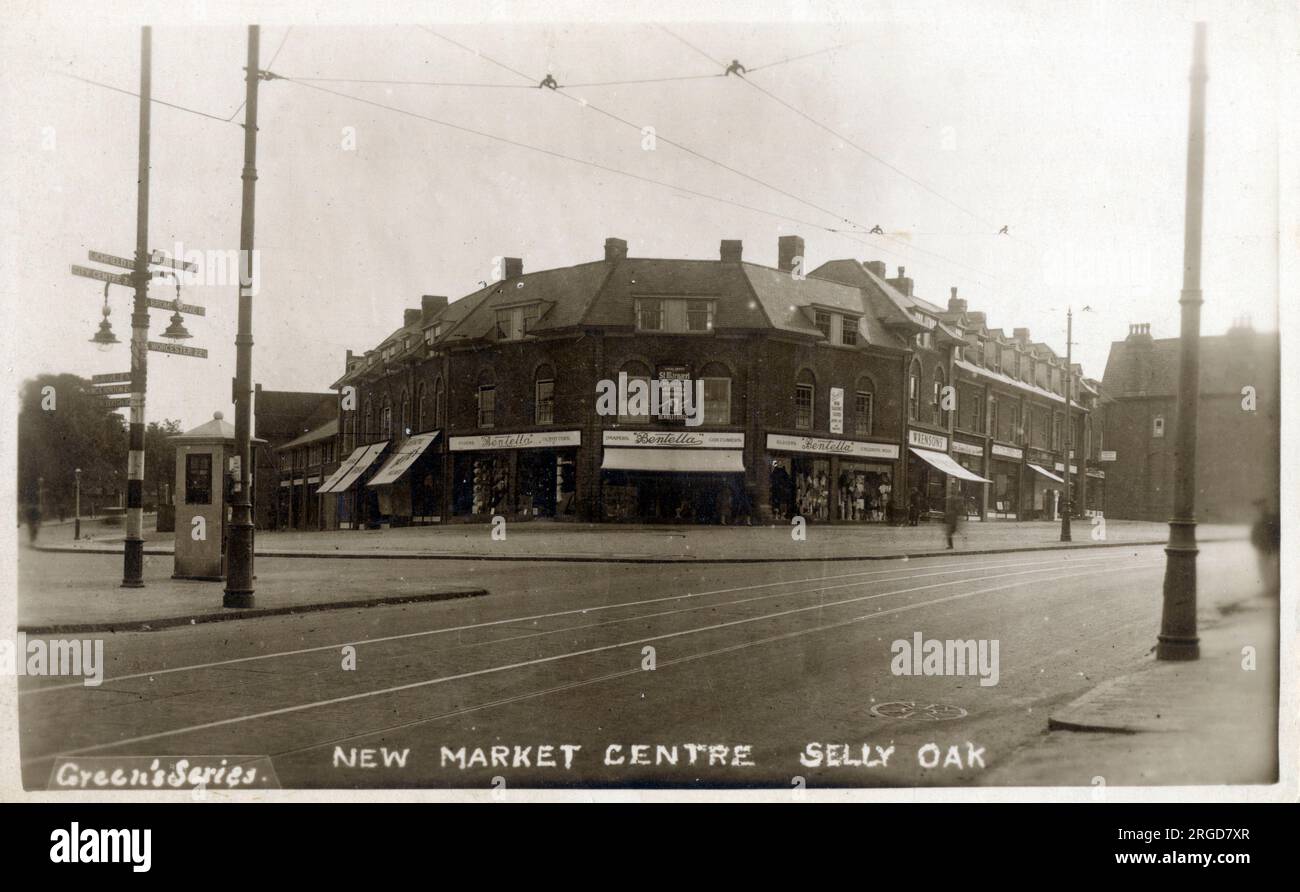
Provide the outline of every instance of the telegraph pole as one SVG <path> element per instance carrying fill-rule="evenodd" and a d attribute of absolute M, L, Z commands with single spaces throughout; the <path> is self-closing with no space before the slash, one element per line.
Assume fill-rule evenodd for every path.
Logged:
<path fill-rule="evenodd" d="M 135 266 L 133 271 L 134 301 L 131 319 L 130 410 L 128 457 L 126 529 L 122 588 L 143 588 L 143 549 L 142 526 L 144 459 L 145 396 L 147 380 L 148 331 L 149 321 L 148 288 L 150 278 L 148 236 L 150 156 L 151 76 L 151 28 L 145 25 L 142 29 L 139 122 L 139 145 Z"/>
<path fill-rule="evenodd" d="M 1065 416 L 1063 477 L 1064 481 L 1063 508 L 1061 520 L 1060 542 L 1072 542 L 1071 521 L 1072 500 L 1070 465 L 1071 454 L 1072 424 L 1071 402 L 1072 398 L 1072 307 L 1067 310 L 1067 360 L 1065 372 Z"/>
<path fill-rule="evenodd" d="M 1199 386 L 1199 351 L 1201 292 L 1201 251 L 1205 137 L 1206 45 L 1206 23 L 1195 24 L 1194 53 L 1191 75 L 1188 151 L 1187 159 L 1183 288 L 1180 297 L 1181 324 L 1178 404 L 1176 413 L 1174 503 L 1163 588 L 1163 609 L 1156 656 L 1162 660 L 1194 660 L 1199 658 L 1199 639 L 1197 633 L 1197 547 L 1195 531 L 1195 464 Z"/>
<path fill-rule="evenodd" d="M 244 163 L 242 173 L 242 204 L 240 234 L 240 275 L 236 343 L 236 378 L 234 382 L 235 422 L 235 456 L 239 466 L 235 474 L 226 583 L 222 606 L 229 608 L 248 608 L 254 605 L 253 571 L 254 537 L 251 496 L 252 474 L 251 449 L 252 343 L 252 300 L 255 284 L 252 280 L 254 241 L 254 215 L 256 168 L 257 109 L 259 72 L 259 25 L 250 25 L 248 32 L 244 149 Z"/>

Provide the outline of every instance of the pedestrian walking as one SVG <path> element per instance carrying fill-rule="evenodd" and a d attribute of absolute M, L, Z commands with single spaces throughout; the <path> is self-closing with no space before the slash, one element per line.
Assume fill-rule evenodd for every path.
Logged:
<path fill-rule="evenodd" d="M 33 501 L 27 506 L 26 513 L 26 521 L 28 526 L 29 540 L 29 544 L 33 545 L 36 543 L 41 524 L 41 513 L 39 505 Z"/>
<path fill-rule="evenodd" d="M 958 529 L 960 514 L 959 506 L 961 501 L 959 496 L 950 494 L 946 500 L 945 507 L 945 523 L 946 547 L 949 551 L 954 549 L 954 537 Z"/>
<path fill-rule="evenodd" d="M 919 521 L 920 509 L 920 495 L 918 490 L 912 489 L 907 510 L 908 525 L 913 526 L 917 526 Z"/>

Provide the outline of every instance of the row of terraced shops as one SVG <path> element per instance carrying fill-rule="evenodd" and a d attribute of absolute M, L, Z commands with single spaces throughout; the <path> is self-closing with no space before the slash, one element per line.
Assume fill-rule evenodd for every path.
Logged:
<path fill-rule="evenodd" d="M 798 515 L 813 523 L 902 523 L 937 514 L 955 499 L 972 518 L 1021 518 L 1052 510 L 1034 505 L 1034 462 L 1035 439 L 1017 429 L 966 430 L 956 399 L 1020 401 L 1032 410 L 1063 412 L 1063 397 L 1029 383 L 989 380 L 963 367 L 972 340 L 991 337 L 983 326 L 913 296 L 910 278 L 886 278 L 883 264 L 834 261 L 801 276 L 802 239 L 782 237 L 775 268 L 742 261 L 740 242 L 722 241 L 718 260 L 631 259 L 621 239 L 607 239 L 603 261 L 525 274 L 520 260 L 506 257 L 502 279 L 456 301 L 427 296 L 377 348 L 347 355 L 345 372 L 331 387 L 338 395 L 337 466 L 322 468 L 314 491 L 316 528 L 552 519 L 561 520 L 731 524 L 783 522 Z M 1090 394 L 1073 411 L 1083 433 Z M 1039 361 L 1065 367 L 1038 347 Z"/>

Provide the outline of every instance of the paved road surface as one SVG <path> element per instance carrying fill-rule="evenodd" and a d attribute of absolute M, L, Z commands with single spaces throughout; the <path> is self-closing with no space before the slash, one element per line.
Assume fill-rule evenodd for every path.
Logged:
<path fill-rule="evenodd" d="M 319 613 L 105 637 L 106 680 L 96 689 L 65 679 L 21 679 L 20 713 L 24 781 L 29 788 L 44 788 L 55 756 L 270 754 L 281 784 L 294 787 L 490 786 L 500 776 L 509 786 L 654 784 L 779 786 L 869 785 L 966 784 L 1044 729 L 1047 709 L 1141 663 L 1156 639 L 1164 555 L 1158 546 L 906 561 L 746 566 L 586 566 L 468 562 L 330 561 L 311 567 L 321 583 L 367 589 L 376 575 L 429 574 L 488 586 L 492 595 L 463 601 Z M 890 643 L 918 632 L 928 639 L 998 639 L 999 684 L 981 687 L 978 677 L 892 675 Z M 1202 588 L 1249 590 L 1253 568 L 1249 548 L 1235 543 L 1205 546 L 1201 556 Z M 849 746 L 855 760 L 864 745 L 894 750 L 883 767 L 803 765 L 810 744 Z M 641 744 L 637 757 L 667 760 L 676 748 L 677 764 L 606 765 L 608 746 L 626 761 Z M 442 758 L 444 748 L 471 761 L 477 748 L 490 763 L 462 769 Z M 918 749 L 936 743 L 941 765 L 927 770 L 918 765 Z M 537 767 L 538 746 L 552 745 L 557 767 Z M 405 755 L 405 766 L 383 766 L 382 748 Z M 356 670 L 343 670 L 345 644 L 356 646 Z M 491 764 L 493 746 L 508 747 L 508 765 Z M 528 767 L 515 767 L 516 747 L 528 747 Z M 580 746 L 565 769 L 562 745 Z M 692 765 L 687 744 L 705 745 Z M 258 572 L 283 571 L 267 559 Z"/>

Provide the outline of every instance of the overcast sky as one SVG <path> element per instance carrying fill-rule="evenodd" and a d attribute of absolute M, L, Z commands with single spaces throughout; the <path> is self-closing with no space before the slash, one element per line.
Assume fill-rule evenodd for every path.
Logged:
<path fill-rule="evenodd" d="M 314 82 L 317 86 L 680 187 L 656 185 L 283 80 L 260 84 L 256 232 L 262 282 L 255 309 L 254 379 L 271 389 L 324 390 L 342 372 L 345 350 L 374 347 L 425 294 L 466 295 L 491 276 L 493 256 L 521 256 L 526 272 L 599 259 L 606 236 L 624 237 L 633 256 L 716 259 L 720 239 L 743 239 L 745 259 L 774 266 L 779 235 L 803 235 L 810 267 L 842 256 L 906 266 L 919 296 L 944 304 L 952 285 L 997 328 L 1023 327 L 1064 353 L 1066 307 L 1075 307 L 1076 360 L 1100 378 L 1110 342 L 1124 337 L 1129 323 L 1149 322 L 1156 338 L 1178 335 L 1192 21 L 1210 21 L 1203 332 L 1220 333 L 1245 312 L 1259 329 L 1277 325 L 1279 35 L 1297 19 L 1278 15 L 1284 4 L 1096 3 L 792 4 L 717 7 L 708 24 L 684 20 L 708 4 L 653 4 L 667 26 L 562 12 L 565 21 L 510 21 L 507 6 L 492 6 L 494 23 L 457 22 L 454 10 L 372 6 L 392 20 L 352 26 L 302 8 L 263 9 L 262 64 L 289 78 L 328 78 L 502 85 L 444 86 Z M 16 379 L 42 372 L 112 373 L 128 369 L 126 343 L 103 355 L 87 340 L 97 327 L 103 288 L 67 271 L 93 249 L 130 257 L 134 247 L 137 99 L 62 76 L 68 73 L 134 92 L 139 86 L 139 29 L 125 7 L 99 3 L 73 15 L 6 22 L 4 33 L 5 298 Z M 154 105 L 150 246 L 221 252 L 238 248 L 243 130 L 233 123 Z M 154 20 L 154 98 L 227 119 L 242 102 L 246 12 L 205 4 L 168 3 Z M 211 283 L 186 289 L 183 299 L 208 307 L 207 317 L 186 319 L 208 360 L 150 354 L 148 418 L 178 418 L 189 428 L 230 407 L 236 290 Z M 566 88 L 581 105 L 483 59 L 488 56 L 537 81 L 549 71 L 562 85 L 648 79 L 655 83 Z M 752 67 L 751 82 L 853 142 L 849 145 L 758 89 L 726 76 L 706 56 Z M 109 294 L 118 338 L 129 338 L 129 291 L 114 287 Z M 638 128 L 648 124 L 660 138 L 649 152 Z M 168 320 L 154 310 L 153 339 Z"/>

